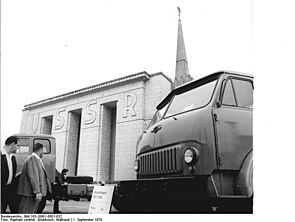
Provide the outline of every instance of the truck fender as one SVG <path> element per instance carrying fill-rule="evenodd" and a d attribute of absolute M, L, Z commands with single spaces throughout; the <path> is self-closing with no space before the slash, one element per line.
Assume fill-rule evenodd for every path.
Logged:
<path fill-rule="evenodd" d="M 243 162 L 239 172 L 235 179 L 234 180 L 234 194 L 237 195 L 241 195 L 249 197 L 253 196 L 253 150 L 251 150 L 246 157 Z"/>

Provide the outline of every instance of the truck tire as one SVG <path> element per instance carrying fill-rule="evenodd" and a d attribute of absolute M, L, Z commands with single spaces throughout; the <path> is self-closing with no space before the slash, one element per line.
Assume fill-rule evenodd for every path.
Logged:
<path fill-rule="evenodd" d="M 117 195 L 114 194 L 112 202 L 113 207 L 121 213 L 134 213 L 138 211 L 135 208 L 134 199 L 132 198 L 125 197 L 121 197 Z"/>
<path fill-rule="evenodd" d="M 213 205 L 217 207 L 217 211 L 214 212 L 219 213 L 253 213 L 253 196 L 247 198 L 243 198 L 237 199 L 238 198 L 228 199 L 221 199 L 215 204 Z"/>
<path fill-rule="evenodd" d="M 68 176 L 66 177 L 66 181 L 67 183 L 78 184 L 89 184 L 93 182 L 93 177 L 89 176 Z"/>
<path fill-rule="evenodd" d="M 234 180 L 234 194 L 236 195 L 240 195 L 247 196 L 248 198 L 252 197 L 253 199 L 253 151 L 250 151 L 250 152 L 245 159 L 237 176 Z"/>
<path fill-rule="evenodd" d="M 156 212 L 157 209 L 156 204 L 157 199 L 150 196 L 142 196 L 139 198 L 137 198 L 137 203 L 138 211 L 142 213 L 151 213 Z"/>

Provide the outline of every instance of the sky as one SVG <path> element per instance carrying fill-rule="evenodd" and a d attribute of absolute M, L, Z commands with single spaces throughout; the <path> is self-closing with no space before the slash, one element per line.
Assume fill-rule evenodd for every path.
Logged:
<path fill-rule="evenodd" d="M 190 74 L 196 79 L 203 76 L 223 69 L 251 73 L 252 39 L 251 1 L 201 1 L 188 0 L 184 1 L 167 0 L 157 1 L 153 0 L 145 1 L 120 0 L 78 1 L 31 1 L 2 0 L 2 23 L 1 38 L 2 42 L 1 93 L 1 144 L 10 135 L 19 132 L 21 122 L 22 110 L 25 105 L 82 88 L 143 71 L 150 73 L 163 72 L 173 80 L 175 75 L 178 17 L 177 7 L 181 7 L 181 18 Z"/>
<path fill-rule="evenodd" d="M 150 73 L 163 72 L 173 80 L 175 72 L 178 17 L 177 7 L 181 7 L 181 18 L 189 69 L 190 73 L 195 79 L 219 70 L 232 70 L 254 74 L 255 80 L 254 111 L 254 144 L 256 144 L 254 178 L 256 200 L 268 199 L 270 193 L 280 193 L 275 200 L 264 202 L 255 201 L 255 209 L 259 209 L 261 219 L 270 212 L 276 216 L 271 219 L 278 219 L 287 212 L 292 212 L 292 203 L 280 210 L 275 207 L 277 203 L 286 203 L 284 197 L 293 197 L 286 189 L 282 188 L 281 180 L 287 187 L 293 184 L 290 175 L 294 175 L 294 171 L 288 173 L 287 169 L 294 169 L 292 157 L 294 153 L 294 130 L 289 130 L 282 124 L 295 125 L 293 115 L 293 100 L 288 95 L 294 94 L 294 82 L 290 75 L 295 73 L 294 68 L 289 68 L 294 62 L 294 13 L 294 5 L 287 0 L 277 1 L 256 1 L 253 8 L 253 0 L 128 0 L 18 0 L 1 0 L 1 145 L 10 134 L 19 133 L 21 123 L 22 109 L 27 104 L 128 75 L 144 71 Z M 266 181 L 275 187 L 264 185 Z M 281 88 L 277 89 L 278 82 Z"/>

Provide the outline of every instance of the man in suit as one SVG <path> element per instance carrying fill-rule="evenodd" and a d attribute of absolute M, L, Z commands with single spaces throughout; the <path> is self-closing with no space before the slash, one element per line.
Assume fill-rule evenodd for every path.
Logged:
<path fill-rule="evenodd" d="M 14 203 L 16 190 L 14 185 L 15 183 L 15 177 L 17 166 L 16 160 L 14 155 L 13 157 L 13 155 L 19 147 L 19 140 L 17 137 L 11 136 L 5 140 L 5 145 L 1 150 L 1 213 L 5 213 L 8 205 L 12 213 L 17 213 L 17 208 Z"/>
<path fill-rule="evenodd" d="M 40 206 L 38 205 L 44 205 L 46 202 L 46 197 L 48 193 L 51 193 L 51 185 L 49 180 L 47 177 L 46 171 L 42 161 L 43 153 L 44 155 L 43 145 L 40 143 L 36 143 L 33 148 L 33 153 L 25 161 L 23 166 L 21 175 L 19 180 L 18 189 L 18 194 L 22 196 L 19 208 L 19 213 L 41 213 Z"/>
<path fill-rule="evenodd" d="M 58 213 L 58 214 L 62 213 L 59 209 L 59 201 L 65 197 L 66 199 L 67 197 L 67 193 L 65 189 L 66 181 L 66 175 L 69 170 L 67 169 L 63 169 L 61 173 L 60 173 L 56 170 L 57 171 L 56 176 L 56 187 L 55 185 L 56 193 L 58 194 L 55 198 L 54 202 L 53 213 Z"/>

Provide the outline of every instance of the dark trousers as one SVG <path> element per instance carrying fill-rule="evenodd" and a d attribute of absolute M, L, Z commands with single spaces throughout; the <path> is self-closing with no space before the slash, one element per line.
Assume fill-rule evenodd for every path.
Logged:
<path fill-rule="evenodd" d="M 11 185 L 1 185 L 1 213 L 6 213 L 7 207 L 8 206 L 9 206 L 10 212 L 13 213 L 18 213 L 19 197 L 15 194 L 14 187 Z"/>
<path fill-rule="evenodd" d="M 18 211 L 18 213 L 27 214 L 31 214 L 36 213 L 41 214 L 43 211 L 45 207 L 46 203 L 46 197 L 43 197 L 40 202 L 40 200 L 36 200 L 35 196 L 21 196 L 21 199 Z"/>
<path fill-rule="evenodd" d="M 39 204 L 37 211 L 38 214 L 41 214 L 43 211 L 46 205 L 46 202 L 47 198 L 45 197 L 44 196 Z"/>
<path fill-rule="evenodd" d="M 57 197 L 54 201 L 53 213 L 60 213 L 59 208 L 59 203 L 60 199 L 58 198 Z"/>
<path fill-rule="evenodd" d="M 19 208 L 19 213 L 22 214 L 32 214 L 37 213 L 38 208 L 41 201 L 40 200 L 36 200 L 35 196 L 22 196 Z"/>

